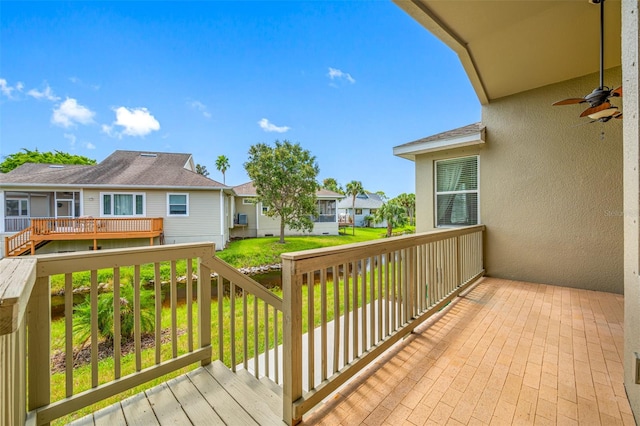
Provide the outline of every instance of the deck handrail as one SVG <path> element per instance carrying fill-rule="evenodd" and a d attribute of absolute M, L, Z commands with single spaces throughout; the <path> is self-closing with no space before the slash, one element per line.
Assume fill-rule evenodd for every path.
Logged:
<path fill-rule="evenodd" d="M 31 218 L 29 226 L 15 234 L 5 238 L 5 257 L 19 255 L 27 251 L 34 255 L 36 244 L 52 240 L 83 239 L 93 239 L 95 247 L 97 239 L 120 238 L 142 238 L 147 236 L 151 238 L 161 235 L 163 231 L 163 218 L 147 218 L 103 218 L 82 217 L 78 218 Z"/>
<path fill-rule="evenodd" d="M 283 254 L 284 348 L 283 418 L 289 425 L 296 424 L 302 416 L 430 316 L 439 310 L 484 274 L 482 248 L 484 225 L 443 230 L 391 238 L 379 241 L 354 244 Z M 304 319 L 309 324 L 310 332 L 303 331 Z M 301 287 L 306 284 L 308 289 L 306 301 Z M 307 307 L 306 319 L 303 316 L 303 307 Z"/>
<path fill-rule="evenodd" d="M 0 398 L 0 425 L 24 424 L 27 418 L 33 424 L 40 425 L 176 370 L 198 363 L 206 366 L 216 355 L 234 370 L 239 361 L 256 375 L 281 375 L 282 368 L 278 353 L 278 339 L 282 337 L 282 299 L 216 257 L 214 243 L 192 243 L 160 246 L 34 256 L 27 258 L 7 258 L 0 260 Z M 50 276 L 63 275 L 65 289 L 64 348 L 65 358 L 70 359 L 74 349 L 72 305 L 74 273 L 88 270 L 90 277 L 91 329 L 90 338 L 90 388 L 78 389 L 74 379 L 75 369 L 71 362 L 62 365 L 65 372 L 57 387 L 64 389 L 64 397 L 52 398 L 54 385 L 51 368 L 51 311 Z M 102 366 L 98 359 L 97 309 L 98 305 L 98 272 L 112 271 L 114 300 L 121 300 L 121 284 L 133 286 L 135 316 L 134 345 L 135 371 L 126 372 L 119 338 L 113 338 L 113 362 Z M 142 358 L 141 333 L 141 265 L 153 264 L 154 278 L 152 285 L 155 302 L 153 310 L 155 359 Z M 197 288 L 194 296 L 190 279 L 185 287 L 186 330 L 182 337 L 178 334 L 176 315 L 178 300 L 176 263 L 186 259 L 185 279 L 193 276 L 192 259 L 197 267 Z M 170 300 L 171 323 L 168 330 L 168 342 L 162 335 L 162 307 L 161 292 L 166 291 Z M 218 287 L 217 318 L 211 318 L 211 278 L 217 276 Z M 224 302 L 237 296 L 242 308 L 234 311 L 232 318 L 222 316 Z M 120 303 L 114 303 L 113 332 L 116 337 L 121 334 Z M 244 324 L 243 338 L 236 339 L 223 324 Z M 166 264 L 170 270 L 168 289 L 161 290 L 160 270 Z M 122 282 L 127 264 L 133 268 L 132 283 Z M 257 325 L 258 312 L 265 320 L 265 326 L 259 331 Z M 259 346 L 266 349 L 259 364 L 257 350 Z M 233 348 L 225 352 L 222 345 L 230 341 Z M 212 333 L 215 321 L 219 325 Z M 249 365 L 252 356 L 255 361 Z"/>

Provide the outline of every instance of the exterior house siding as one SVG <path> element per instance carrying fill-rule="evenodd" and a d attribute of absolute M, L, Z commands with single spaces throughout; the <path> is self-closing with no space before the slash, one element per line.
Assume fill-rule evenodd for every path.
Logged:
<path fill-rule="evenodd" d="M 313 231 L 310 233 L 292 229 L 288 227 L 285 227 L 285 235 L 288 236 L 317 235 L 338 235 L 337 222 L 315 222 Z M 257 237 L 274 236 L 280 236 L 280 218 L 272 218 L 265 215 L 260 215 L 259 220 L 259 228 L 257 231 Z"/>
<path fill-rule="evenodd" d="M 234 225 L 231 234 L 233 237 L 240 238 L 250 238 L 257 237 L 257 224 L 256 215 L 257 209 L 255 204 L 244 204 L 241 197 L 236 197 L 235 206 L 235 214 L 247 214 L 247 226 Z"/>
<path fill-rule="evenodd" d="M 480 154 L 480 221 L 488 227 L 485 243 L 485 264 L 488 274 L 497 277 L 619 293 L 623 293 L 623 196 L 620 184 L 622 180 L 622 141 L 621 124 L 617 119 L 603 126 L 599 123 L 575 127 L 570 120 L 576 117 L 576 124 L 585 123 L 577 119 L 581 108 L 552 107 L 551 103 L 572 94 L 587 93 L 597 84 L 598 75 L 594 75 L 556 84 L 495 100 L 482 108 L 482 122 L 487 128 L 486 147 L 471 147 L 420 155 L 416 159 L 416 179 L 417 231 L 426 231 L 434 228 L 434 160 Z M 609 80 L 620 81 L 620 68 L 606 71 Z"/>

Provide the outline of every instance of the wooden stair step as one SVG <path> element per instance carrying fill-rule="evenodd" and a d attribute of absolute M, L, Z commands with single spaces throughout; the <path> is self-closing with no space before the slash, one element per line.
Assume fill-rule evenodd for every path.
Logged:
<path fill-rule="evenodd" d="M 283 394 L 283 390 L 282 386 L 276 383 L 268 377 L 265 376 L 259 379 L 261 383 L 270 388 L 272 392 L 273 392 L 280 398 L 282 398 Z"/>
<path fill-rule="evenodd" d="M 282 414 L 282 392 L 279 393 L 275 392 L 268 386 L 263 383 L 248 371 L 244 369 L 236 370 L 236 375 L 248 386 L 266 402 L 274 413 L 280 417 Z"/>
<path fill-rule="evenodd" d="M 264 395 L 260 395 L 256 392 L 221 362 L 218 360 L 204 367 L 227 392 L 246 410 L 256 422 L 262 425 L 283 425 L 282 416 L 273 412 L 268 399 L 266 401 Z"/>
<path fill-rule="evenodd" d="M 249 425 L 256 425 L 259 423 L 251 417 L 244 409 L 223 387 L 211 374 L 205 367 L 201 367 L 186 374 L 188 377 L 209 404 L 226 424 Z"/>

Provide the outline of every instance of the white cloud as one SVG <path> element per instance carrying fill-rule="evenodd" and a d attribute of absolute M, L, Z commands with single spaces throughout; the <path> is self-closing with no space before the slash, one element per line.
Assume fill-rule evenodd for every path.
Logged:
<path fill-rule="evenodd" d="M 100 89 L 100 86 L 95 84 L 88 84 L 83 81 L 79 78 L 75 76 L 71 76 L 73 77 L 69 77 L 69 81 L 74 84 L 75 84 L 83 88 L 88 88 L 92 90 L 96 91 Z"/>
<path fill-rule="evenodd" d="M 22 82 L 18 82 L 15 87 L 10 86 L 7 81 L 6 79 L 0 78 L 0 93 L 10 99 L 14 99 L 12 92 L 17 91 L 21 92 L 24 87 L 24 85 Z"/>
<path fill-rule="evenodd" d="M 277 126 L 269 122 L 269 120 L 265 118 L 263 118 L 258 122 L 259 125 L 264 131 L 269 132 L 275 132 L 282 133 L 287 132 L 291 128 L 287 126 Z"/>
<path fill-rule="evenodd" d="M 51 101 L 58 101 L 60 98 L 54 95 L 53 91 L 49 85 L 47 84 L 45 88 L 41 91 L 39 91 L 36 89 L 32 89 L 27 92 L 27 96 L 28 95 L 36 99 L 45 99 Z"/>
<path fill-rule="evenodd" d="M 329 67 L 328 77 L 333 81 L 336 80 L 341 81 L 345 81 L 349 83 L 353 84 L 357 81 L 348 73 L 346 73 L 341 70 L 335 68 Z"/>
<path fill-rule="evenodd" d="M 102 125 L 102 131 L 111 136 L 121 137 L 122 135 L 135 136 L 144 136 L 152 132 L 160 129 L 160 124 L 150 112 L 145 108 L 133 108 L 119 107 L 114 109 L 116 115 L 116 119 L 111 126 L 107 125 Z M 119 126 L 123 128 L 122 132 L 114 132 L 114 126 Z"/>
<path fill-rule="evenodd" d="M 77 139 L 75 135 L 74 134 L 70 134 L 66 133 L 62 135 L 64 136 L 64 138 L 68 140 L 71 147 L 74 147 L 76 143 Z"/>
<path fill-rule="evenodd" d="M 202 115 L 206 118 L 211 118 L 211 113 L 207 111 L 207 106 L 202 103 L 199 101 L 196 100 L 192 101 L 188 101 L 187 103 L 189 106 L 191 108 L 202 113 Z"/>
<path fill-rule="evenodd" d="M 78 104 L 76 99 L 68 98 L 67 99 L 55 108 L 54 108 L 51 120 L 54 124 L 67 128 L 77 124 L 82 124 L 86 125 L 92 123 L 95 113 L 86 107 Z"/>
<path fill-rule="evenodd" d="M 75 148 L 77 144 L 77 138 L 75 134 L 67 133 L 63 133 L 63 137 L 69 141 L 69 144 L 72 149 L 76 149 Z M 89 142 L 81 142 L 80 145 L 82 145 L 84 148 L 92 150 L 96 148 L 97 147 L 93 144 Z"/>

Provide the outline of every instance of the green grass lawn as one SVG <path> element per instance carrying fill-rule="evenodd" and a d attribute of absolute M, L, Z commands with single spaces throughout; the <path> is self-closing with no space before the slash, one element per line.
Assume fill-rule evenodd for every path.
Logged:
<path fill-rule="evenodd" d="M 382 228 L 355 228 L 355 235 L 352 235 L 352 228 L 347 228 L 344 233 L 337 236 L 311 236 L 285 237 L 285 244 L 279 244 L 279 237 L 269 237 L 240 240 L 232 242 L 222 251 L 217 253 L 218 257 L 237 268 L 264 265 L 276 264 L 281 262 L 280 257 L 282 253 L 292 252 L 373 240 L 382 238 L 386 230 Z M 402 232 L 405 228 L 393 230 Z M 412 228 L 406 226 L 406 230 L 412 230 Z"/>
<path fill-rule="evenodd" d="M 286 237 L 286 244 L 280 244 L 277 237 L 247 239 L 233 242 L 224 250 L 216 254 L 234 267 L 256 266 L 279 263 L 281 253 L 327 247 L 373 240 L 382 238 L 386 230 L 379 228 L 356 228 L 354 236 L 349 228 L 346 233 L 338 236 L 316 236 Z M 116 397 L 110 398 L 92 407 L 87 407 L 74 414 L 54 422 L 57 426 L 128 396 L 132 395 L 196 367 L 194 365 L 130 390 Z M 52 322 L 51 338 L 53 352 L 62 350 L 65 332 L 62 319 Z M 74 371 L 74 380 L 77 390 L 84 390 L 90 387 L 91 370 L 89 366 L 83 366 Z M 53 400 L 64 398 L 64 373 L 54 373 L 52 377 Z M 112 380 L 113 357 L 100 361 L 100 383 Z M 230 301 L 226 297 L 224 301 L 225 319 L 225 361 L 229 361 L 229 317 Z M 89 272 L 74 273 L 74 287 L 89 284 Z M 131 354 L 122 358 L 123 375 L 134 371 L 134 360 Z M 142 265 L 141 276 L 143 282 L 153 277 L 153 265 Z M 186 320 L 185 305 L 178 307 L 178 328 L 183 330 Z M 213 301 L 212 324 L 212 338 L 217 332 L 217 302 Z M 143 353 L 143 364 L 147 365 L 153 364 L 153 349 L 145 349 Z M 52 289 L 64 288 L 64 276 L 52 277 Z M 110 282 L 109 270 L 99 271 L 98 278 L 100 282 Z M 179 336 L 179 353 L 186 352 L 186 336 Z M 164 329 L 168 328 L 169 309 L 163 309 L 162 320 Z M 123 267 L 124 272 L 122 279 L 123 285 L 132 280 L 132 274 Z M 308 330 L 306 302 L 303 306 L 303 330 Z M 329 280 L 327 290 L 327 297 L 330 302 L 333 298 L 333 285 Z M 316 327 L 320 320 L 320 308 L 318 304 L 314 309 L 316 313 L 314 320 Z M 185 260 L 177 264 L 177 274 L 182 274 L 185 269 Z M 320 300 L 320 286 L 314 286 L 315 300 Z M 328 318 L 333 318 L 333 306 L 329 303 L 327 311 Z M 260 331 L 259 352 L 263 350 L 263 332 Z M 241 310 L 240 300 L 236 298 L 236 312 Z M 362 305 L 362 294 L 355 303 L 356 307 Z M 307 298 L 307 286 L 303 287 L 303 300 Z M 168 265 L 163 265 L 162 274 L 168 273 Z M 249 309 L 249 324 L 252 324 L 252 309 Z M 240 347 L 236 363 L 242 360 Z M 260 317 L 259 330 L 263 329 L 264 323 Z M 253 347 L 250 339 L 250 355 L 253 356 Z M 341 303 L 338 308 L 341 313 L 345 307 Z M 341 302 L 344 297 L 344 289 L 341 289 Z M 236 329 L 238 333 L 242 325 L 238 323 Z M 80 342 L 76 340 L 73 345 L 79 346 Z M 169 348 L 163 347 L 163 355 Z M 351 294 L 350 296 L 352 307 L 354 302 Z M 280 334 L 278 343 L 281 343 L 282 335 Z M 274 291 L 281 296 L 281 290 Z M 364 282 L 369 282 L 367 274 Z M 365 300 L 370 298 L 365 292 Z M 352 285 L 347 292 L 354 290 Z M 217 353 L 214 349 L 214 359 Z M 270 347 L 276 343 L 272 341 Z"/>
<path fill-rule="evenodd" d="M 280 255 L 287 252 L 292 252 L 373 240 L 383 238 L 386 229 L 380 228 L 356 228 L 353 236 L 352 231 L 349 227 L 344 235 L 332 236 L 309 236 L 287 237 L 284 244 L 279 243 L 279 237 L 254 238 L 230 242 L 224 250 L 217 252 L 218 257 L 236 268 L 277 264 L 281 262 Z M 73 288 L 90 287 L 90 271 L 84 271 L 73 274 Z M 51 292 L 55 294 L 64 289 L 64 275 L 51 276 Z M 141 280 L 144 283 L 154 279 L 153 264 L 141 265 Z M 112 283 L 113 269 L 98 270 L 98 283 Z M 121 280 L 123 284 L 133 281 L 133 267 L 121 267 Z M 163 281 L 169 280 L 170 274 L 169 263 L 162 263 L 161 268 L 161 276 Z M 186 271 L 185 261 L 178 261 L 176 268 L 178 276 L 184 275 Z M 394 229 L 394 231 L 414 231 L 413 226 L 404 228 Z"/>

